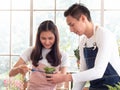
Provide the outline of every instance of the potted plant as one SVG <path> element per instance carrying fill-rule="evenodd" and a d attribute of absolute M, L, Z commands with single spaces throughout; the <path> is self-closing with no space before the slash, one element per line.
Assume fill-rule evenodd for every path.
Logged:
<path fill-rule="evenodd" d="M 79 50 L 79 46 L 78 48 L 74 50 L 74 54 L 77 59 L 77 64 L 79 70 L 80 67 L 80 57 Z"/>
<path fill-rule="evenodd" d="M 55 72 L 55 68 L 51 67 L 45 67 L 44 69 L 46 74 L 53 74 Z M 49 76 L 46 77 L 49 78 Z"/>

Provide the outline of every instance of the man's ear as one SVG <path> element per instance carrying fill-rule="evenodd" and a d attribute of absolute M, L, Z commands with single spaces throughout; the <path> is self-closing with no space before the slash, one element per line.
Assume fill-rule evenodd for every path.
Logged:
<path fill-rule="evenodd" d="M 84 22 L 86 20 L 86 16 L 85 15 L 81 15 L 80 19 L 78 19 Z"/>

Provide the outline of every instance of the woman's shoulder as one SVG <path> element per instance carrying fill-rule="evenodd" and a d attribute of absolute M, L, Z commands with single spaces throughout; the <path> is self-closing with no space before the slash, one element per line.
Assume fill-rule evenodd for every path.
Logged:
<path fill-rule="evenodd" d="M 33 49 L 33 47 L 31 46 L 29 47 L 23 51 L 22 55 L 26 55 L 27 54 L 28 55 L 29 53 L 30 55 Z"/>
<path fill-rule="evenodd" d="M 30 60 L 30 56 L 32 52 L 33 48 L 34 47 L 29 47 L 19 56 L 25 61 L 26 61 Z"/>
<path fill-rule="evenodd" d="M 68 55 L 66 51 L 60 50 L 60 52 L 62 56 L 67 55 Z"/>
<path fill-rule="evenodd" d="M 62 58 L 61 59 L 61 67 L 65 66 L 66 67 L 70 66 L 69 65 L 69 60 L 68 62 L 69 58 L 68 53 L 64 51 L 60 51 L 61 53 Z"/>
<path fill-rule="evenodd" d="M 30 47 L 29 47 L 24 51 L 27 52 L 32 52 L 33 48 L 31 45 Z"/>
<path fill-rule="evenodd" d="M 63 50 L 60 51 L 61 55 L 62 59 L 61 57 L 62 60 L 67 59 L 68 59 L 69 56 L 67 52 Z"/>

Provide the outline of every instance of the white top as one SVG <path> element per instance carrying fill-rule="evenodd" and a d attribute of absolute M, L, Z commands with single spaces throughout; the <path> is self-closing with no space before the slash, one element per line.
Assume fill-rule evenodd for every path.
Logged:
<path fill-rule="evenodd" d="M 33 47 L 31 47 L 29 48 L 23 52 L 24 53 L 20 56 L 26 63 L 30 61 L 31 61 L 30 56 L 32 52 Z M 65 52 L 61 52 L 61 56 L 62 55 L 60 67 L 67 67 L 69 64 L 68 60 L 68 56 Z M 48 52 L 50 52 L 50 49 L 46 49 L 44 48 L 43 47 L 42 52 L 43 59 L 38 62 L 40 62 L 44 64 L 49 67 L 50 66 L 51 68 L 51 66 L 48 62 L 46 58 L 45 58 Z"/>
<path fill-rule="evenodd" d="M 74 86 L 73 84 L 73 89 L 71 90 L 82 90 L 82 88 L 83 88 L 86 81 L 89 81 L 97 79 L 102 78 L 103 75 L 107 67 L 107 66 L 109 62 L 120 76 L 120 60 L 119 55 L 117 42 L 115 36 L 108 30 L 103 29 L 103 28 L 98 26 L 97 30 L 96 31 L 94 30 L 95 31 L 93 36 L 90 38 L 85 37 L 87 36 L 82 36 L 81 39 L 80 44 L 79 48 L 80 46 L 80 72 L 76 73 L 77 74 L 72 74 L 73 82 Z M 96 42 L 98 48 L 98 52 L 96 57 L 94 67 L 90 69 L 87 69 L 86 64 L 83 53 L 83 49 L 86 42 L 87 43 L 87 47 L 92 47 L 94 42 Z"/>

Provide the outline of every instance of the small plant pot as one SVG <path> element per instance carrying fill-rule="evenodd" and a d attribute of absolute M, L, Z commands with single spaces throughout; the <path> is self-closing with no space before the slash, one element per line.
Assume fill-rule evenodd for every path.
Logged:
<path fill-rule="evenodd" d="M 53 74 L 53 72 L 44 72 L 47 74 Z M 51 76 L 46 76 L 46 78 L 51 78 Z"/>
<path fill-rule="evenodd" d="M 45 67 L 44 69 L 46 74 L 53 74 L 55 70 L 55 68 L 51 67 Z M 46 78 L 52 78 L 50 76 L 46 76 Z"/>

